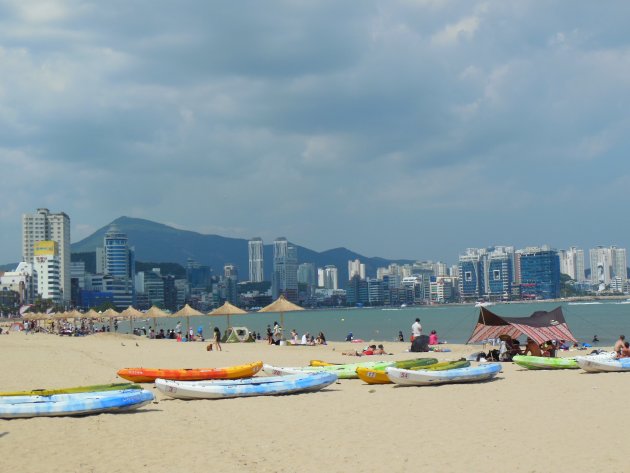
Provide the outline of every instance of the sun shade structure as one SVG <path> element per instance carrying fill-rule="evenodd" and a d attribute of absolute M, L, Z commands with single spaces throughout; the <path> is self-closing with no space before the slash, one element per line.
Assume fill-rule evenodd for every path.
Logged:
<path fill-rule="evenodd" d="M 142 312 L 136 309 L 132 306 L 130 305 L 127 309 L 123 310 L 120 315 L 124 317 L 128 317 L 129 319 L 131 332 L 133 333 L 133 319 L 136 318 L 145 318 L 145 314 Z"/>
<path fill-rule="evenodd" d="M 83 318 L 92 319 L 100 319 L 102 316 L 102 314 L 100 314 L 93 309 L 88 310 L 84 315 L 83 313 Z"/>
<path fill-rule="evenodd" d="M 561 307 L 548 311 L 537 311 L 528 317 L 502 317 L 481 306 L 479 318 L 471 336 L 467 343 L 481 342 L 490 339 L 497 338 L 501 335 L 508 335 L 513 338 L 525 335 L 540 344 L 550 340 L 568 340 L 577 342 L 567 325 Z"/>
<path fill-rule="evenodd" d="M 168 313 L 162 310 L 156 306 L 154 305 L 143 315 L 147 318 L 153 318 L 154 320 L 154 330 L 157 326 L 157 319 L 160 318 L 167 318 L 172 316 Z"/>
<path fill-rule="evenodd" d="M 286 312 L 301 311 L 305 310 L 301 307 L 287 300 L 284 295 L 280 295 L 278 299 L 267 306 L 266 306 L 257 312 L 273 312 L 280 313 L 280 317 L 281 321 L 280 324 L 282 331 L 282 340 L 285 340 L 284 332 L 284 313 Z"/>
<path fill-rule="evenodd" d="M 227 301 L 223 305 L 207 314 L 210 316 L 227 316 L 227 328 L 230 329 L 230 315 L 237 315 L 248 314 L 245 310 L 239 308 Z"/>
<path fill-rule="evenodd" d="M 109 320 L 109 324 L 111 330 L 112 323 L 114 318 L 121 316 L 118 312 L 111 308 L 107 308 L 102 314 L 101 313 L 102 317 L 110 319 Z"/>
<path fill-rule="evenodd" d="M 190 336 L 189 335 L 190 323 L 190 317 L 204 316 L 205 314 L 193 308 L 186 304 L 184 307 L 171 316 L 175 318 L 186 317 L 187 322 L 186 337 Z"/>

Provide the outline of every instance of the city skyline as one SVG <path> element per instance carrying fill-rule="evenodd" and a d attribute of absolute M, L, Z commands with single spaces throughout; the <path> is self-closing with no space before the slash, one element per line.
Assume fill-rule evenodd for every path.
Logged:
<path fill-rule="evenodd" d="M 384 9 L 381 3 L 303 2 L 236 3 L 191 1 L 183 7 L 159 0 L 147 5 L 119 2 L 106 9 L 95 4 L 55 0 L 44 3 L 10 1 L 0 4 L 1 73 L 0 92 L 0 162 L 3 177 L 0 189 L 0 262 L 13 263 L 20 257 L 20 215 L 41 206 L 71 214 L 72 241 L 78 241 L 121 214 L 145 218 L 204 233 L 247 239 L 255 234 L 267 242 L 282 234 L 317 252 L 344 246 L 366 256 L 454 261 L 462 249 L 497 244 L 592 248 L 602 244 L 629 247 L 630 223 L 623 217 L 630 172 L 626 105 L 630 99 L 628 38 L 624 22 L 630 12 L 628 2 L 590 3 L 499 1 L 391 1 Z"/>

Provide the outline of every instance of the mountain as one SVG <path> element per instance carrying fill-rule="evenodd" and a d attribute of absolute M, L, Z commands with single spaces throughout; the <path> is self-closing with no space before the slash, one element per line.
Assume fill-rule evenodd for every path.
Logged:
<path fill-rule="evenodd" d="M 14 271 L 15 269 L 18 265 L 18 263 L 9 263 L 7 264 L 1 264 L 0 267 L 0 272 L 3 272 Z"/>
<path fill-rule="evenodd" d="M 155 263 L 168 262 L 178 263 L 185 266 L 188 258 L 192 258 L 202 264 L 210 266 L 216 274 L 222 274 L 224 264 L 231 263 L 237 266 L 241 280 L 248 278 L 248 240 L 211 235 L 206 235 L 191 231 L 177 229 L 166 225 L 148 220 L 123 216 L 104 226 L 91 235 L 71 246 L 72 253 L 86 253 L 95 251 L 95 248 L 103 246 L 103 238 L 111 224 L 117 225 L 128 237 L 130 246 L 135 247 L 136 260 Z M 404 264 L 413 262 L 409 260 L 390 260 L 376 257 L 368 258 L 345 248 L 339 248 L 319 252 L 297 245 L 299 263 L 310 262 L 319 267 L 332 264 L 338 268 L 339 285 L 344 286 L 348 278 L 347 262 L 359 258 L 366 266 L 367 275 L 374 276 L 377 268 L 392 263 Z M 264 245 L 265 279 L 271 279 L 273 255 L 273 245 Z"/>

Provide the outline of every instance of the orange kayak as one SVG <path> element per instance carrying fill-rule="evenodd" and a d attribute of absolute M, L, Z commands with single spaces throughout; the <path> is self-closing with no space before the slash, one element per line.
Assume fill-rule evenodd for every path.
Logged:
<path fill-rule="evenodd" d="M 138 383 L 154 382 L 158 378 L 170 380 L 189 381 L 193 381 L 217 379 L 235 379 L 251 377 L 261 370 L 263 365 L 263 361 L 259 361 L 250 364 L 219 368 L 178 369 L 142 368 L 123 368 L 116 373 L 122 378 Z"/>

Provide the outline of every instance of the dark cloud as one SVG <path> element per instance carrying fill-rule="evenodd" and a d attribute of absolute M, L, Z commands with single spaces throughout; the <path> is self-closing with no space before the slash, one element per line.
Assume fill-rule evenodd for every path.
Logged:
<path fill-rule="evenodd" d="M 368 255 L 453 260 L 464 247 L 489 244 L 624 245 L 629 226 L 621 221 L 630 169 L 627 163 L 630 50 L 625 25 L 630 8 L 625 2 L 610 2 L 605 8 L 587 1 L 567 7 L 565 2 L 428 0 L 356 3 L 331 1 L 221 2 L 184 1 L 96 2 L 71 1 L 21 2 L 17 0 L 0 3 L 0 167 L 2 171 L 0 229 L 7 241 L 0 249 L 0 261 L 14 261 L 20 254 L 20 215 L 43 205 L 71 214 L 75 240 L 123 214 L 172 223 L 184 228 L 241 237 L 259 235 L 268 240 L 280 235 L 318 250 L 344 245 Z M 582 225 L 594 213 L 607 227 Z"/>

